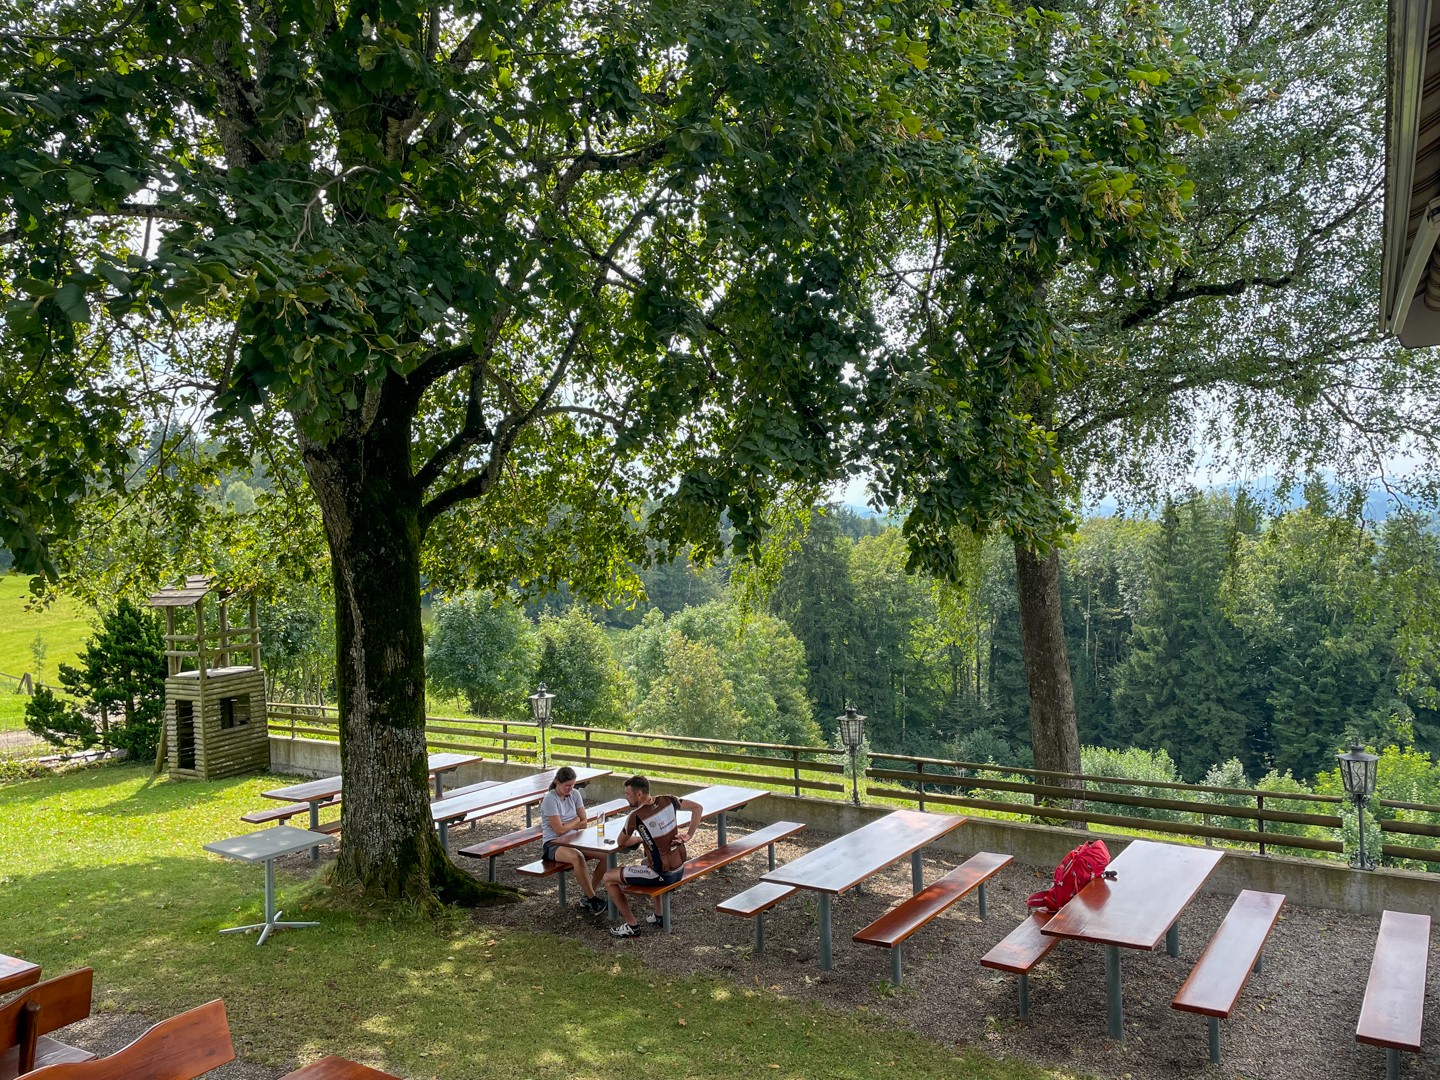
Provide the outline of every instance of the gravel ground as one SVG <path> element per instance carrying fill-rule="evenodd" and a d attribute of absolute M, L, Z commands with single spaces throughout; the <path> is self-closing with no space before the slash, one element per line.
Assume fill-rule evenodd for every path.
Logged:
<path fill-rule="evenodd" d="M 1266 1080 L 1376 1080 L 1385 1074 L 1384 1052 L 1353 1039 L 1379 918 L 1286 906 L 1266 948 L 1264 972 L 1253 976 L 1232 1016 L 1221 1022 L 1222 1065 L 1208 1065 L 1205 1018 L 1172 1010 L 1169 1002 L 1228 909 L 1231 896 L 1201 894 L 1188 908 L 1181 927 L 1181 957 L 1124 950 L 1126 1038 L 1116 1043 L 1107 1037 L 1103 950 L 1079 942 L 1064 942 L 1031 974 L 1031 1016 L 1018 1019 L 1015 977 L 980 967 L 978 959 L 1025 917 L 1024 896 L 1049 884 L 1050 868 L 1011 864 L 988 885 L 989 919 L 979 919 L 972 895 L 920 931 L 905 947 L 904 987 L 892 988 L 888 951 L 852 943 L 850 935 L 910 892 L 908 859 L 834 903 L 834 969 L 818 968 L 817 911 L 801 893 L 767 914 L 765 952 L 755 957 L 751 922 L 713 913 L 714 904 L 756 882 L 766 863 L 757 855 L 712 873 L 674 893 L 675 933 L 650 932 L 633 941 L 610 940 L 603 918 L 581 914 L 574 906 L 558 907 L 554 879 L 520 879 L 513 869 L 526 860 L 519 851 L 501 859 L 501 880 L 532 893 L 524 904 L 476 912 L 478 923 L 579 937 L 598 951 L 630 950 L 656 970 L 679 977 L 702 973 L 766 988 L 780 998 L 815 1001 L 828 1008 L 863 1010 L 954 1047 L 973 1046 L 994 1057 L 1014 1058 L 1076 1074 L 1132 1080 L 1168 1080 L 1174 1076 Z M 1423 1055 L 1401 1054 L 1403 1080 L 1440 1077 L 1440 964 L 1431 962 L 1426 998 L 1429 1017 Z M 145 1028 L 148 1017 L 106 1012 L 70 1029 L 68 1041 L 102 1053 L 116 1049 Z M 212 1074 L 222 1080 L 274 1080 L 281 1072 L 241 1060 Z M 809 831 L 778 846 L 777 857 L 786 862 L 832 837 Z M 475 840 L 523 825 L 522 813 L 478 822 Z M 942 852 L 926 856 L 926 879 L 930 881 L 963 860 Z M 307 854 L 281 859 L 282 868 L 301 875 L 313 872 Z M 714 828 L 706 827 L 690 847 L 693 855 L 714 845 Z M 461 859 L 460 863 L 483 876 L 485 862 Z M 474 841 L 462 830 L 451 849 Z"/>

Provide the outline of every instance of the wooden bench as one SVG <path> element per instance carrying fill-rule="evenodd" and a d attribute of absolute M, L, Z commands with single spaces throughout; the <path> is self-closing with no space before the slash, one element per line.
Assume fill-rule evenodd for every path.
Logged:
<path fill-rule="evenodd" d="M 16 957 L 0 954 L 0 994 L 8 993 L 34 984 L 39 981 L 41 970 L 40 965 Z"/>
<path fill-rule="evenodd" d="M 1385 910 L 1383 914 L 1355 1037 L 1357 1041 L 1385 1048 L 1387 1057 L 1387 1080 L 1399 1080 L 1399 1051 L 1419 1052 L 1421 1048 L 1423 1013 L 1426 987 L 1431 920 L 1430 916 Z"/>
<path fill-rule="evenodd" d="M 0 1008 L 0 1080 L 11 1080 L 36 1068 L 56 1063 L 86 1061 L 92 1059 L 94 1055 L 50 1038 L 49 1033 L 90 1016 L 94 972 L 87 967 L 39 983 L 25 990 Z"/>
<path fill-rule="evenodd" d="M 710 872 L 764 848 L 769 850 L 772 867 L 774 856 L 773 844 L 801 831 L 807 826 L 803 823 L 779 821 L 687 861 L 679 878 L 668 885 L 627 884 L 623 887 L 627 892 L 652 898 L 660 897 L 662 902 L 662 918 L 666 934 L 673 932 L 670 903 L 670 896 L 673 891 Z"/>
<path fill-rule="evenodd" d="M 1014 859 L 1012 855 L 979 852 L 957 868 L 894 907 L 879 918 L 853 935 L 854 942 L 891 949 L 892 985 L 899 986 L 902 981 L 902 943 L 971 891 L 978 890 L 978 906 L 981 919 L 988 917 L 984 883 Z"/>
<path fill-rule="evenodd" d="M 328 1056 L 283 1076 L 278 1080 L 401 1080 L 392 1074 L 337 1056 Z"/>
<path fill-rule="evenodd" d="M 1219 1020 L 1229 1016 L 1252 971 L 1260 972 L 1263 965 L 1262 951 L 1286 897 L 1282 894 L 1245 890 L 1240 893 L 1172 1003 L 1172 1008 L 1202 1014 L 1208 1018 L 1209 1055 L 1211 1063 L 1220 1064 Z"/>
<path fill-rule="evenodd" d="M 457 854 L 475 858 L 486 858 L 488 862 L 487 881 L 496 882 L 496 860 L 499 856 L 540 839 L 543 828 L 538 824 L 459 849 Z M 589 818 L 612 814 L 628 808 L 629 804 L 625 798 L 619 798 L 586 811 Z M 545 876 L 569 868 L 567 864 L 552 863 L 549 869 L 542 869 L 531 876 Z M 537 864 L 528 864 L 527 868 L 522 868 L 521 873 L 529 873 L 528 867 Z"/>
<path fill-rule="evenodd" d="M 192 1080 L 236 1058 L 223 1002 L 218 999 L 156 1024 L 127 1046 L 105 1058 L 58 1064 L 38 1070 L 26 1076 L 24 1080 L 114 1080 L 118 1078 L 141 1078 L 145 1080 Z"/>
<path fill-rule="evenodd" d="M 756 955 L 763 953 L 764 941 L 764 913 L 798 891 L 799 887 L 769 882 L 762 882 L 716 905 L 717 912 L 755 919 L 754 950 Z"/>
<path fill-rule="evenodd" d="M 1053 915 L 1047 911 L 1035 911 L 980 960 L 981 965 L 1019 975 L 1019 1017 L 1027 1017 L 1029 1008 L 1028 977 L 1030 970 L 1063 940 L 1058 937 L 1042 934 L 1041 929 Z"/>
<path fill-rule="evenodd" d="M 248 812 L 241 817 L 242 821 L 253 824 L 284 823 L 296 815 L 308 814 L 310 807 L 309 803 L 302 802 L 298 803 L 285 803 L 266 809 Z M 319 804 L 320 809 L 339 805 L 341 799 L 337 797 Z"/>

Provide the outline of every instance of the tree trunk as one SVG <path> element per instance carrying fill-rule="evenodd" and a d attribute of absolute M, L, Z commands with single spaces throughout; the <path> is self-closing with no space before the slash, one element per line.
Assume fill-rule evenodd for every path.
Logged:
<path fill-rule="evenodd" d="M 1063 625 L 1058 552 L 1053 548 L 1043 557 L 1018 540 L 1015 547 L 1020 626 L 1029 693 L 1032 746 L 1035 768 L 1074 773 L 1081 771 L 1077 718 Z M 1058 782 L 1044 777 L 1046 783 Z"/>
<path fill-rule="evenodd" d="M 355 436 L 346 430 L 323 445 L 305 445 L 305 466 L 322 511 L 331 559 L 336 602 L 337 680 L 343 791 L 341 846 L 336 869 L 337 882 L 358 887 L 368 898 L 479 902 L 513 893 L 480 883 L 450 863 L 441 850 L 430 813 L 425 734 L 425 691 L 421 614 L 419 496 L 410 474 L 410 416 L 387 415 L 383 407 L 366 432 Z"/>

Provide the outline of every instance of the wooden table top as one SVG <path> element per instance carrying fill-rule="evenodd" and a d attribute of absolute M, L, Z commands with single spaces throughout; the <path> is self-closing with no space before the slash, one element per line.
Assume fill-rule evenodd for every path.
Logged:
<path fill-rule="evenodd" d="M 698 804 L 702 807 L 702 818 L 706 819 L 738 808 L 770 794 L 769 790 L 726 785 L 713 785 L 680 797 Z"/>
<path fill-rule="evenodd" d="M 1113 882 L 1100 877 L 1092 881 L 1051 918 L 1041 930 L 1043 934 L 1137 949 L 1154 949 L 1218 865 L 1224 854 L 1221 850 L 1135 840 L 1108 865 L 1118 876 Z"/>
<path fill-rule="evenodd" d="M 897 810 L 763 875 L 760 880 L 792 885 L 817 891 L 838 894 L 959 827 L 967 821 L 965 816 L 905 810 Z"/>
<path fill-rule="evenodd" d="M 0 994 L 32 985 L 39 980 L 41 973 L 40 965 L 15 957 L 0 954 Z"/>
<path fill-rule="evenodd" d="M 478 755 L 446 752 L 441 753 L 429 753 L 428 758 L 428 770 L 431 775 L 454 770 L 464 765 L 483 760 L 482 756 Z"/>
<path fill-rule="evenodd" d="M 342 793 L 342 776 L 336 775 L 262 792 L 263 797 L 292 802 L 316 802 L 325 800 Z M 480 756 L 451 753 L 430 753 L 428 757 L 427 766 L 429 774 L 441 773 L 455 769 L 465 764 L 482 760 Z M 546 786 L 549 781 L 547 773 Z"/>
<path fill-rule="evenodd" d="M 629 815 L 625 812 L 607 815 L 605 822 L 605 843 L 600 840 L 597 825 L 591 824 L 582 829 L 558 835 L 556 843 L 575 848 L 592 857 L 600 857 L 613 852 L 632 849 L 641 843 L 638 835 L 633 836 L 627 845 L 618 845 L 617 840 Z M 680 811 L 677 816 L 680 828 L 688 827 L 690 812 Z"/>
<path fill-rule="evenodd" d="M 494 787 L 436 800 L 431 803 L 433 821 L 437 823 L 455 821 L 468 815 L 483 816 L 479 811 L 489 814 L 520 807 L 539 801 L 549 789 L 555 770 L 547 770 L 500 784 Z M 609 774 L 610 770 L 575 766 L 577 782 L 586 782 Z"/>

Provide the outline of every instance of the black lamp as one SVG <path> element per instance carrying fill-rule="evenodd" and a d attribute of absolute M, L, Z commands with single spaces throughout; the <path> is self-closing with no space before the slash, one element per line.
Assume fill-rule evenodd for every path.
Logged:
<path fill-rule="evenodd" d="M 1366 752 L 1358 741 L 1353 741 L 1348 752 L 1337 755 L 1345 792 L 1355 805 L 1359 838 L 1358 853 L 1350 864 L 1354 869 L 1373 870 L 1375 866 L 1374 860 L 1368 857 L 1365 850 L 1365 831 L 1364 808 L 1372 796 L 1376 786 L 1376 768 L 1378 756 Z"/>
<path fill-rule="evenodd" d="M 546 729 L 550 720 L 552 703 L 556 695 L 547 692 L 545 684 L 540 683 L 536 692 L 528 697 L 533 717 L 540 730 L 540 737 L 542 756 L 542 768 L 546 767 Z"/>
<path fill-rule="evenodd" d="M 857 713 L 853 704 L 846 702 L 844 714 L 836 718 L 842 743 L 848 749 L 851 761 L 852 783 L 852 799 L 855 804 L 859 805 L 858 788 L 858 752 L 863 741 L 864 725 L 867 717 Z"/>

